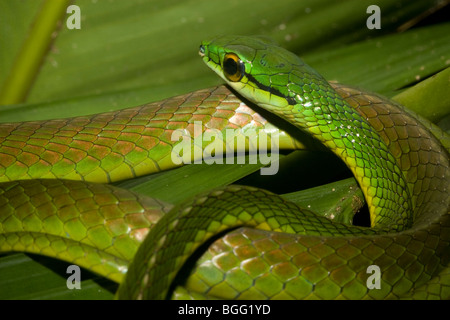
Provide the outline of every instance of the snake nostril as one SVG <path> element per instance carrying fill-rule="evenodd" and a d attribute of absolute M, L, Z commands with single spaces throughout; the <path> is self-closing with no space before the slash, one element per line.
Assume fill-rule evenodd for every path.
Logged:
<path fill-rule="evenodd" d="M 200 45 L 199 50 L 199 55 L 203 57 L 205 54 L 205 47 L 202 45 Z"/>

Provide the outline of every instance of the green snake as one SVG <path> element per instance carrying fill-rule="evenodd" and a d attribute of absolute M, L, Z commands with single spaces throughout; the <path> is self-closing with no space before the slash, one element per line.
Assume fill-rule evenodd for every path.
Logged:
<path fill-rule="evenodd" d="M 121 299 L 210 298 L 239 299 L 450 299 L 449 136 L 426 120 L 385 98 L 326 80 L 294 54 L 261 37 L 226 36 L 202 42 L 199 52 L 206 65 L 222 77 L 231 88 L 220 86 L 129 109 L 77 118 L 6 124 L 0 126 L 0 196 L 0 252 L 23 251 L 42 254 L 75 263 L 120 283 L 116 296 Z M 112 182 L 173 168 L 170 153 L 176 143 L 169 138 L 176 128 L 192 133 L 194 121 L 202 121 L 202 131 L 234 129 L 252 125 L 263 131 L 269 124 L 243 103 L 267 110 L 323 144 L 345 162 L 356 178 L 366 199 L 370 213 L 371 227 L 353 226 L 335 222 L 287 201 L 280 196 L 258 188 L 232 185 L 202 194 L 176 207 L 105 183 Z M 380 273 L 379 288 L 368 286 L 369 268 L 376 265 Z M 286 144 L 296 145 L 286 134 Z M 190 261 L 203 253 L 198 263 Z M 183 272 L 190 277 L 180 281 Z"/>

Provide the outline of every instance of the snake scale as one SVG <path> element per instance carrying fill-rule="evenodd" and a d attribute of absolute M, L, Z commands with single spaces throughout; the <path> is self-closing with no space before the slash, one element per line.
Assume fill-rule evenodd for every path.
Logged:
<path fill-rule="evenodd" d="M 449 136 L 430 122 L 383 97 L 340 84 L 329 83 L 299 58 L 271 41 L 260 37 L 225 36 L 201 43 L 200 54 L 207 65 L 226 81 L 228 85 L 211 88 L 129 109 L 89 116 L 54 120 L 0 124 L 0 238 L 0 252 L 22 251 L 42 254 L 75 263 L 120 283 L 116 297 L 125 299 L 206 298 L 245 299 L 450 299 Z M 262 131 L 270 126 L 261 116 L 246 106 L 244 102 L 267 110 L 315 138 L 342 159 L 353 173 L 365 196 L 370 213 L 371 227 L 351 226 L 335 222 L 299 207 L 270 192 L 252 187 L 232 185 L 200 195 L 180 205 L 175 206 L 106 184 L 174 167 L 170 154 L 176 144 L 170 137 L 174 130 L 181 129 L 193 134 L 193 123 L 200 120 L 203 132 L 213 129 L 221 131 L 252 126 Z M 379 288 L 368 287 L 369 266 L 377 266 L 381 274 Z M 297 143 L 283 132 L 280 144 L 292 148 Z M 182 272 L 188 273 L 187 279 L 180 280 Z M 201 255 L 197 263 L 190 260 Z"/>

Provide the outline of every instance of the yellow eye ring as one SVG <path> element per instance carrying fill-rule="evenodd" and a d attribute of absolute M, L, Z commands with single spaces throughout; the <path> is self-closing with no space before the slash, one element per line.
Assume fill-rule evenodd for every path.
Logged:
<path fill-rule="evenodd" d="M 241 80 L 244 74 L 245 67 L 242 61 L 236 54 L 232 53 L 226 53 L 224 57 L 224 58 L 222 66 L 224 75 L 229 81 L 234 82 Z"/>

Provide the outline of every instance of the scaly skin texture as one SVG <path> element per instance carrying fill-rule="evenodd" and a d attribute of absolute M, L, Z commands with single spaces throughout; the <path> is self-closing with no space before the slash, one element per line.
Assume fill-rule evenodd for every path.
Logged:
<path fill-rule="evenodd" d="M 202 135 L 213 128 L 223 133 L 228 129 L 237 129 L 249 125 L 258 130 L 264 128 L 270 130 L 274 127 L 243 103 L 222 86 L 198 91 L 185 95 L 133 108 L 91 116 L 43 121 L 4 124 L 0 126 L 1 159 L 0 166 L 0 182 L 25 179 L 68 179 L 103 183 L 123 180 L 176 167 L 171 158 L 172 149 L 181 141 L 178 137 L 172 142 L 172 136 L 175 130 L 187 133 L 195 139 L 194 122 L 202 122 Z M 299 143 L 282 133 L 280 137 L 280 148 L 300 148 Z M 204 141 L 204 149 L 208 143 Z"/>
<path fill-rule="evenodd" d="M 416 115 L 411 116 L 399 106 L 380 97 L 340 85 L 332 85 L 359 112 L 363 114 L 382 136 L 404 170 L 413 195 L 413 202 L 416 207 L 416 219 L 412 228 L 392 235 L 336 238 L 292 235 L 245 228 L 240 228 L 214 242 L 200 259 L 185 286 L 176 288 L 173 298 L 184 299 L 191 297 L 199 298 L 314 299 L 450 299 L 450 278 L 449 261 L 450 227 L 448 187 L 449 180 L 448 154 L 427 128 L 418 122 Z M 373 264 L 378 265 L 382 273 L 381 289 L 368 289 L 366 283 L 368 278 L 367 267 Z M 446 146 L 450 138 L 421 118 Z M 424 172 L 439 172 L 438 176 L 428 175 Z M 412 144 L 407 143 L 410 134 Z"/>
<path fill-rule="evenodd" d="M 424 120 L 407 112 L 395 104 L 380 97 L 333 83 L 334 90 L 369 124 L 385 152 L 389 152 L 388 160 L 397 164 L 396 174 L 405 186 L 399 193 L 404 199 L 407 224 L 397 220 L 394 225 L 406 230 L 391 232 L 334 224 L 273 194 L 254 188 L 232 186 L 203 195 L 165 214 L 171 206 L 114 187 L 60 180 L 13 181 L 0 185 L 0 251 L 28 251 L 53 256 L 76 263 L 122 283 L 118 298 L 165 298 L 173 279 L 193 250 L 217 232 L 241 226 L 255 226 L 264 230 L 239 228 L 214 242 L 198 261 L 185 285 L 174 288 L 172 298 L 320 298 L 324 299 L 399 298 L 450 298 L 449 256 L 450 228 L 448 187 L 449 181 L 448 136 Z M 170 167 L 171 134 L 175 128 L 191 128 L 194 120 L 204 120 L 202 130 L 244 127 L 250 123 L 265 126 L 264 121 L 248 109 L 225 87 L 218 87 L 144 106 L 90 117 L 0 126 L 0 177 L 5 180 L 40 178 L 53 178 L 108 182 Z M 375 264 L 381 269 L 381 289 L 368 289 L 367 267 Z M 134 257 L 125 281 L 121 280 L 129 262 Z M 135 255 L 136 249 L 150 228 L 151 232 Z M 292 139 L 287 137 L 288 145 L 299 145 Z"/>
<path fill-rule="evenodd" d="M 247 99 L 261 107 L 278 115 L 314 137 L 328 147 L 345 162 L 355 175 L 367 200 L 371 216 L 372 229 L 367 229 L 335 223 L 284 202 L 281 198 L 258 189 L 231 186 L 211 193 L 173 210 L 154 227 L 140 247 L 118 292 L 119 298 L 158 299 L 170 297 L 170 286 L 178 271 L 197 248 L 217 234 L 241 226 L 250 226 L 275 232 L 296 233 L 296 250 L 287 254 L 292 264 L 292 256 L 302 256 L 290 270 L 291 274 L 280 281 L 272 265 L 269 269 L 255 267 L 248 271 L 265 271 L 262 275 L 253 274 L 247 284 L 237 276 L 230 290 L 216 290 L 228 298 L 246 298 L 262 296 L 273 298 L 305 298 L 309 296 L 329 299 L 336 298 L 379 298 L 406 297 L 444 269 L 448 268 L 449 245 L 449 202 L 448 191 L 449 175 L 448 152 L 427 133 L 424 141 L 416 144 L 422 137 L 422 130 L 417 121 L 401 114 L 391 115 L 389 121 L 382 116 L 390 113 L 390 106 L 383 112 L 374 108 L 361 115 L 314 70 L 293 54 L 265 40 L 246 37 L 226 36 L 202 43 L 199 52 L 206 64 Z M 374 266 L 382 273 L 380 289 L 374 289 L 367 283 L 367 270 Z M 448 283 L 444 283 L 438 290 L 441 297 L 449 295 Z M 395 137 L 389 128 L 395 126 L 412 126 L 412 130 L 397 129 Z M 414 138 L 413 145 L 401 146 L 402 140 L 408 137 Z M 369 121 L 375 114 L 378 122 L 372 127 Z M 205 286 L 207 295 L 212 293 L 211 283 Z M 368 101 L 380 102 L 381 98 L 369 97 Z M 419 175 L 417 167 L 431 174 Z M 422 148 L 433 152 L 423 156 Z M 361 110 L 365 104 L 359 103 Z M 413 162 L 417 168 L 410 167 Z"/>
<path fill-rule="evenodd" d="M 129 263 L 148 231 L 172 206 L 163 202 L 108 185 L 65 180 L 53 180 L 38 179 L 34 180 L 25 180 L 2 183 L 0 191 L 0 251 L 23 251 L 50 256 L 85 267 L 114 281 L 120 282 L 126 272 Z"/>
<path fill-rule="evenodd" d="M 153 199 L 149 199 L 137 194 L 105 185 L 86 184 L 75 181 L 44 179 L 67 179 L 101 183 L 117 181 L 176 167 L 171 158 L 171 152 L 181 140 L 170 138 L 176 129 L 195 138 L 195 134 L 204 134 L 214 128 L 225 134 L 227 129 L 248 128 L 271 131 L 274 127 L 258 114 L 243 103 L 224 86 L 202 90 L 133 108 L 91 116 L 19 123 L 5 123 L 0 125 L 0 181 L 5 182 L 0 185 L 0 251 L 25 251 L 53 256 L 85 267 L 119 283 L 127 270 L 127 266 L 150 228 L 172 205 Z M 295 140 L 281 131 L 279 138 L 280 147 L 290 149 L 303 147 Z M 194 122 L 201 123 L 201 132 L 194 132 Z M 197 160 L 193 149 L 191 161 Z"/>

